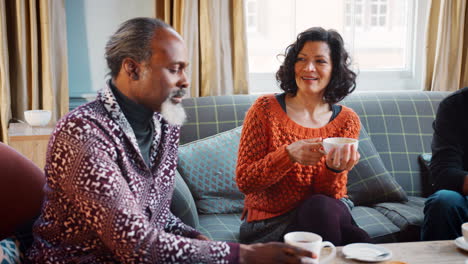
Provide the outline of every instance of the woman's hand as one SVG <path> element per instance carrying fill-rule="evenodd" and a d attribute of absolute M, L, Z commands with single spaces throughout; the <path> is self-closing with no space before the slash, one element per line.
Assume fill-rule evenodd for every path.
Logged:
<path fill-rule="evenodd" d="M 312 139 L 306 139 L 297 141 L 293 143 L 286 147 L 286 149 L 290 157 L 293 162 L 297 162 L 303 165 L 315 165 L 324 155 L 323 151 L 321 150 L 322 146 L 321 142 L 323 138 L 314 138 Z"/>
<path fill-rule="evenodd" d="M 326 163 L 329 168 L 339 171 L 347 170 L 350 171 L 358 162 L 360 158 L 360 155 L 356 148 L 356 146 L 351 144 L 347 144 L 339 149 L 335 148 L 331 149 L 326 158 Z"/>

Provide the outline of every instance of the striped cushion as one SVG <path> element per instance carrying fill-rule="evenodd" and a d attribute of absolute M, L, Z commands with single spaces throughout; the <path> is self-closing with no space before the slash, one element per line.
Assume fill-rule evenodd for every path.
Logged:
<path fill-rule="evenodd" d="M 360 132 L 359 145 L 359 151 L 361 155 L 361 158 L 358 164 L 348 173 L 348 195 L 355 205 L 369 205 L 384 202 L 398 202 L 407 201 L 407 197 L 405 192 L 392 176 L 389 174 L 364 127 L 362 127 Z"/>
<path fill-rule="evenodd" d="M 354 219 L 358 226 L 365 230 L 369 235 L 374 243 L 387 243 L 396 242 L 397 240 L 395 233 L 397 233 L 401 230 L 381 213 L 373 208 L 361 206 L 357 206 L 352 209 L 351 213 Z"/>
<path fill-rule="evenodd" d="M 367 92 L 353 93 L 344 100 L 343 104 L 353 109 L 359 116 L 363 125 L 371 138 L 385 166 L 389 172 L 397 181 L 401 185 L 408 195 L 415 196 L 421 196 L 422 190 L 419 167 L 417 158 L 422 153 L 431 152 L 431 143 L 433 130 L 432 125 L 436 111 L 441 100 L 449 94 L 448 92 L 395 91 L 389 91 L 387 92 Z"/>
<path fill-rule="evenodd" d="M 218 213 L 240 213 L 243 209 L 243 204 L 244 196 L 237 187 L 235 180 L 235 171 L 239 144 L 242 127 L 239 127 L 199 140 L 183 145 L 179 149 L 179 158 L 178 169 L 194 196 L 198 211 L 203 214 Z"/>
<path fill-rule="evenodd" d="M 393 223 L 401 229 L 405 229 L 411 225 L 417 226 L 421 226 L 423 221 L 424 215 L 423 211 L 424 205 L 426 198 L 410 196 L 408 202 L 402 203 L 381 203 L 374 206 L 373 207 L 388 218 Z"/>
<path fill-rule="evenodd" d="M 398 242 L 414 241 L 418 241 L 420 237 L 421 226 L 424 218 L 423 210 L 424 206 L 425 198 L 420 197 L 408 196 L 409 201 L 404 203 L 384 203 L 378 204 L 372 207 L 384 215 L 394 224 L 401 230 L 396 235 Z"/>

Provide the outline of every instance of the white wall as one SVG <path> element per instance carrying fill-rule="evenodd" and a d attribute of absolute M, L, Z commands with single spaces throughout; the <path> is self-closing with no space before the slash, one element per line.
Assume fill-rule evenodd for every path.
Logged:
<path fill-rule="evenodd" d="M 104 57 L 104 53 L 105 45 L 108 39 L 117 29 L 120 24 L 126 20 L 135 17 L 155 17 L 155 0 L 66 0 L 67 29 L 68 47 L 69 79 L 70 97 L 79 97 L 85 94 L 95 94 L 97 90 L 103 87 L 108 69 Z"/>

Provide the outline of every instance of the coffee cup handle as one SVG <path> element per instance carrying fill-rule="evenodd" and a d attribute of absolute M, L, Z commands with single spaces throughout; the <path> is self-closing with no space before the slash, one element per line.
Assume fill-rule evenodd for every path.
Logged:
<path fill-rule="evenodd" d="M 326 257 L 324 258 L 320 258 L 319 264 L 325 264 L 329 262 L 330 262 L 330 260 L 334 259 L 336 255 L 336 248 L 332 243 L 328 241 L 323 241 L 325 242 L 322 242 L 321 248 L 327 247 L 331 247 L 332 248 L 332 252 Z"/>

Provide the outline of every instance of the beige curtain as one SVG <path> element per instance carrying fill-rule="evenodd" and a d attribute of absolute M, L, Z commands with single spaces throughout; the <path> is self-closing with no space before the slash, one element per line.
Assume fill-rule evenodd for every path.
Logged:
<path fill-rule="evenodd" d="M 431 4 L 427 35 L 427 58 L 426 73 L 425 90 L 432 91 L 454 91 L 459 89 L 468 85 L 468 6 L 466 0 L 432 0 Z"/>
<path fill-rule="evenodd" d="M 0 46 L 0 100 L 2 104 L 0 110 L 1 140 L 7 142 L 7 130 L 8 122 L 11 117 L 24 120 L 23 111 L 31 109 L 45 109 L 53 111 L 52 119 L 55 121 L 68 111 L 68 90 L 67 57 L 65 6 L 64 0 L 0 0 L 0 31 L 1 35 Z"/>
<path fill-rule="evenodd" d="M 156 9 L 157 17 L 171 24 L 183 37 L 187 45 L 190 68 L 188 73 L 191 78 L 190 96 L 195 97 L 200 96 L 219 95 L 242 94 L 248 93 L 248 67 L 246 41 L 246 35 L 244 15 L 244 0 L 161 0 L 157 0 Z"/>

